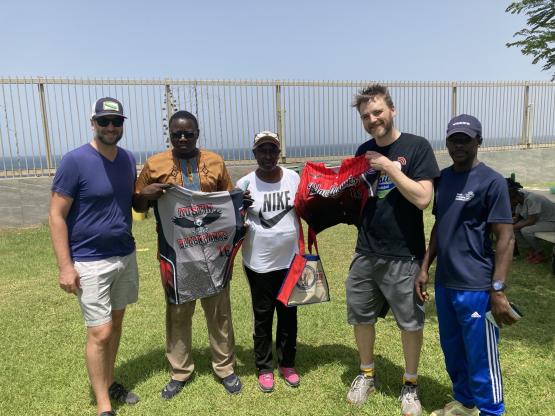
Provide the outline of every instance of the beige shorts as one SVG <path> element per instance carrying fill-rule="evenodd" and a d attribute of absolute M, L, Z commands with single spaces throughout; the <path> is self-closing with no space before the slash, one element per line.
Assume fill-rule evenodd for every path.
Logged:
<path fill-rule="evenodd" d="M 127 256 L 117 256 L 95 261 L 74 262 L 74 266 L 80 277 L 80 289 L 78 293 L 78 299 L 84 318 L 87 327 L 98 326 L 112 321 L 111 310 L 122 310 L 129 304 L 137 302 L 139 285 L 138 278 L 138 270 L 135 251 Z"/>

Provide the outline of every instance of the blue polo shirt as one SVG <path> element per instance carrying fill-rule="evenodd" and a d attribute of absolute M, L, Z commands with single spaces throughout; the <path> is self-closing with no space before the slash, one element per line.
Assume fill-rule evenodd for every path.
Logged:
<path fill-rule="evenodd" d="M 52 191 L 71 197 L 74 201 L 66 219 L 71 256 L 76 261 L 93 261 L 115 256 L 124 256 L 133 252 L 135 244 L 132 234 L 132 215 L 131 210 L 136 172 L 135 159 L 131 153 L 119 147 L 116 158 L 112 161 L 108 160 L 88 143 L 64 155 L 56 174 L 52 186 Z"/>
<path fill-rule="evenodd" d="M 441 175 L 436 182 L 434 208 L 433 212 L 436 217 L 436 235 L 437 257 L 436 282 L 447 288 L 472 291 L 489 290 L 494 270 L 494 254 L 490 237 L 492 223 L 513 223 L 507 185 L 505 179 L 498 173 L 484 164 L 480 163 L 467 172 L 455 172 L 451 166 L 442 170 Z"/>

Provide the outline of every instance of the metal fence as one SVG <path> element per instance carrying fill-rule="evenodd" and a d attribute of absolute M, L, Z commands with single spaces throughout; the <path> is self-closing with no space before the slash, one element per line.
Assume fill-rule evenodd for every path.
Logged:
<path fill-rule="evenodd" d="M 133 151 L 140 165 L 150 156 L 167 147 L 167 118 L 175 108 L 191 111 L 198 116 L 201 132 L 199 146 L 217 151 L 228 161 L 251 160 L 251 141 L 255 132 L 268 129 L 279 132 L 284 144 L 283 157 L 288 159 L 341 157 L 353 154 L 359 144 L 368 138 L 362 127 L 356 110 L 350 107 L 353 96 L 360 88 L 373 81 L 333 82 L 279 81 L 135 80 L 62 79 L 57 78 L 0 78 L 0 178 L 52 174 L 66 152 L 90 140 L 90 117 L 92 104 L 98 97 L 111 96 L 122 101 L 127 117 L 123 146 Z M 397 109 L 396 125 L 399 129 L 426 137 L 435 150 L 444 150 L 444 135 L 447 122 L 451 116 L 462 113 L 474 114 L 482 121 L 484 129 L 484 150 L 504 148 L 523 148 L 555 145 L 555 84 L 550 82 L 382 82 L 389 87 Z"/>

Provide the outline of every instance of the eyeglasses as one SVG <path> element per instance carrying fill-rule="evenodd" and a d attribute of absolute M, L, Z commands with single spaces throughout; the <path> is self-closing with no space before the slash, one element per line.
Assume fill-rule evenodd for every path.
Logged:
<path fill-rule="evenodd" d="M 178 139 L 182 137 L 182 136 L 188 139 L 191 139 L 195 137 L 196 133 L 196 131 L 187 131 L 183 130 L 185 131 L 180 131 L 172 132 L 170 133 L 170 137 L 173 139 Z"/>
<path fill-rule="evenodd" d="M 124 118 L 122 117 L 110 118 L 104 117 L 100 117 L 95 119 L 96 122 L 99 126 L 103 127 L 107 127 L 110 123 L 115 127 L 120 127 L 122 126 L 124 122 Z"/>

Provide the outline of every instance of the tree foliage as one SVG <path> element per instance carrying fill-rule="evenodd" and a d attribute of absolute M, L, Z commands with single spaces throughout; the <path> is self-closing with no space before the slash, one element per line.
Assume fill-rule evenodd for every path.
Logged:
<path fill-rule="evenodd" d="M 534 56 L 533 63 L 536 64 L 540 61 L 544 63 L 542 70 L 548 71 L 555 67 L 555 0 L 522 0 L 511 3 L 505 11 L 514 14 L 519 14 L 524 13 L 527 17 L 527 26 L 513 35 L 517 40 L 506 44 L 507 47 L 520 47 L 523 54 Z M 551 79 L 555 80 L 555 73 Z"/>

